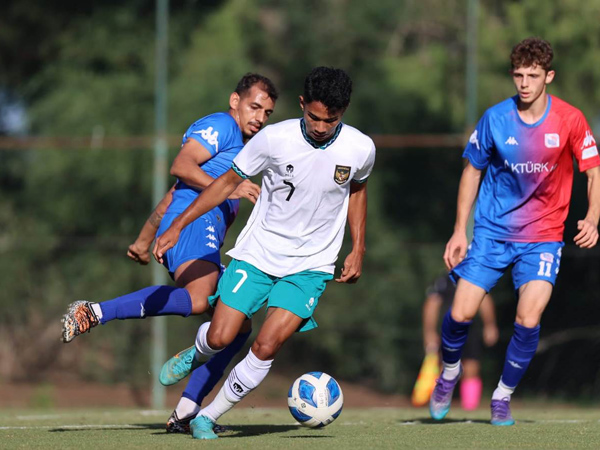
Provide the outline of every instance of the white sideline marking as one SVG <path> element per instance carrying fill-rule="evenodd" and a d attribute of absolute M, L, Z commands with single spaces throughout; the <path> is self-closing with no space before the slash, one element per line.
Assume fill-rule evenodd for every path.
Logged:
<path fill-rule="evenodd" d="M 93 429 L 115 428 L 116 427 L 120 428 L 143 429 L 148 427 L 146 426 L 135 425 L 125 424 L 109 424 L 107 425 L 64 425 L 42 426 L 14 426 L 0 427 L 0 430 L 7 430 L 16 429 L 20 430 L 35 429 Z"/>

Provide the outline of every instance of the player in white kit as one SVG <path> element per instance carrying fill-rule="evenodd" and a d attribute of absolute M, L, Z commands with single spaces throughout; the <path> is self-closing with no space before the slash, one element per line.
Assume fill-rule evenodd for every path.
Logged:
<path fill-rule="evenodd" d="M 216 307 L 212 321 L 203 324 L 199 329 L 195 345 L 173 357 L 163 367 L 160 378 L 163 384 L 174 384 L 186 376 L 204 360 L 227 346 L 236 336 L 243 322 L 267 303 L 267 316 L 247 356 L 233 369 L 213 402 L 201 411 L 190 424 L 193 437 L 199 439 L 216 439 L 213 429 L 215 421 L 261 383 L 269 371 L 274 357 L 285 341 L 296 331 L 306 331 L 316 327 L 313 314 L 326 285 L 334 276 L 335 262 L 341 247 L 347 219 L 352 237 L 352 250 L 345 260 L 338 282 L 354 283 L 360 277 L 365 248 L 367 181 L 375 161 L 375 147 L 371 139 L 356 129 L 340 122 L 350 100 L 352 81 L 343 70 L 318 66 L 305 79 L 304 94 L 299 98 L 304 117 L 268 126 L 254 137 L 235 158 L 231 169 L 213 182 L 155 243 L 154 254 L 158 261 L 177 242 L 181 229 L 225 198 L 246 178 L 263 173 L 261 193 L 246 226 L 238 237 L 235 247 L 228 253 L 233 259 L 219 283 L 217 292 L 210 302 Z"/>

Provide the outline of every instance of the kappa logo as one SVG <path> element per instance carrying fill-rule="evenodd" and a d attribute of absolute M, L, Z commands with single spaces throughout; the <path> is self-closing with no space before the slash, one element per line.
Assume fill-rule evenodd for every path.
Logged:
<path fill-rule="evenodd" d="M 556 148 L 560 147 L 560 139 L 559 134 L 555 133 L 546 133 L 544 137 L 545 142 L 545 146 L 548 148 Z"/>
<path fill-rule="evenodd" d="M 217 241 L 217 239 L 213 234 L 209 234 L 205 237 L 208 237 L 206 238 L 212 241 Z"/>
<path fill-rule="evenodd" d="M 216 152 L 220 151 L 219 150 L 218 136 L 219 134 L 217 130 L 213 131 L 213 127 L 212 126 L 205 129 L 198 131 L 193 131 L 193 134 L 198 134 L 211 145 L 215 147 Z"/>
<path fill-rule="evenodd" d="M 589 147 L 594 144 L 596 144 L 596 142 L 590 130 L 587 130 L 585 134 L 585 136 L 583 144 L 581 148 L 582 149 Z"/>
<path fill-rule="evenodd" d="M 210 232 L 213 233 L 215 232 L 215 230 L 214 226 L 210 225 L 212 226 L 208 226 L 205 230 Z"/>
<path fill-rule="evenodd" d="M 505 141 L 506 146 L 507 145 L 519 145 L 518 142 L 515 137 L 511 136 Z"/>
<path fill-rule="evenodd" d="M 214 243 L 210 242 L 205 244 L 207 245 L 205 246 L 207 246 L 215 250 L 217 250 L 218 249 L 216 245 Z"/>
<path fill-rule="evenodd" d="M 477 149 L 480 150 L 480 146 L 477 135 L 478 135 L 478 131 L 476 129 L 471 135 L 468 142 L 476 146 Z"/>
<path fill-rule="evenodd" d="M 506 361 L 513 367 L 519 369 L 521 369 L 524 368 L 517 363 L 511 360 Z"/>
<path fill-rule="evenodd" d="M 295 167 L 291 164 L 288 164 L 286 167 L 286 171 L 285 176 L 289 177 L 293 176 L 294 168 Z"/>
<path fill-rule="evenodd" d="M 351 171 L 351 167 L 349 166 L 336 165 L 334 175 L 334 181 L 339 185 L 341 185 L 348 181 L 350 174 Z"/>

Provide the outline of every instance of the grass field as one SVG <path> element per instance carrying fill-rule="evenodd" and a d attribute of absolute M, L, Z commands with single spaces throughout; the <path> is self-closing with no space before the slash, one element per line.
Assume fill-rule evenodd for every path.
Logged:
<path fill-rule="evenodd" d="M 239 409 L 231 411 L 221 422 L 230 429 L 215 441 L 196 441 L 185 435 L 169 435 L 164 432 L 164 421 L 170 411 L 113 410 L 103 409 L 75 410 L 0 410 L 0 448 L 89 449 L 167 449 L 194 448 L 295 449 L 388 449 L 408 448 L 545 449 L 600 448 L 600 410 L 571 407 L 542 406 L 535 408 L 519 408 L 513 411 L 518 423 L 512 427 L 494 427 L 489 424 L 489 412 L 485 409 L 467 413 L 459 409 L 450 412 L 448 419 L 440 422 L 431 422 L 425 409 L 393 408 L 348 409 L 343 412 L 336 422 L 326 428 L 314 430 L 297 426 L 286 409 Z"/>

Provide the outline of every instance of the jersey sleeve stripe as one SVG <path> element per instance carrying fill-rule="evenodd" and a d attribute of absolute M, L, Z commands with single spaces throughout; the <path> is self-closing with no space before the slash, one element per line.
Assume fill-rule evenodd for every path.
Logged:
<path fill-rule="evenodd" d="M 365 178 L 360 180 L 354 179 L 352 179 L 352 183 L 353 182 L 361 184 L 366 183 L 368 181 L 368 177 Z"/>
<path fill-rule="evenodd" d="M 248 179 L 250 177 L 247 175 L 233 162 L 231 167 L 240 177 L 244 179 Z"/>

